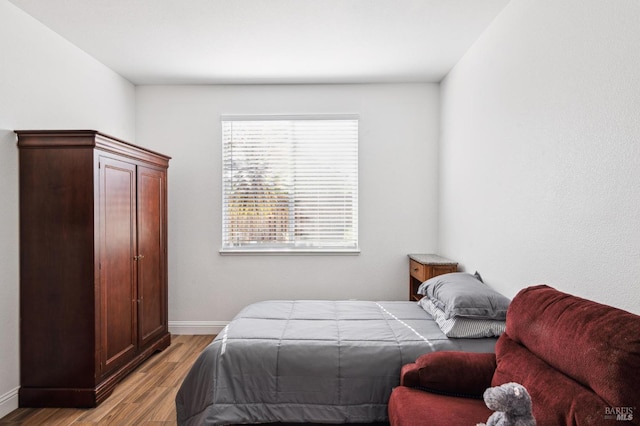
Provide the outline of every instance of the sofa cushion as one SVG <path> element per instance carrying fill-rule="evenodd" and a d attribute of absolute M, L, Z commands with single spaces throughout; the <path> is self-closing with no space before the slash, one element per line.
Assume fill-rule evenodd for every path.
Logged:
<path fill-rule="evenodd" d="M 486 388 L 490 385 L 496 366 L 495 353 L 471 353 L 455 351 L 439 351 L 425 354 L 419 357 L 415 363 L 406 364 L 402 367 L 400 382 L 401 386 L 417 387 L 430 392 L 460 396 L 471 397 L 481 399 Z M 464 374 L 459 373 L 464 370 Z"/>
<path fill-rule="evenodd" d="M 389 401 L 389 421 L 392 426 L 471 426 L 481 422 L 486 422 L 492 411 L 487 408 L 483 400 L 479 399 L 470 399 L 445 396 L 402 386 L 394 388 Z"/>
<path fill-rule="evenodd" d="M 548 365 L 519 344 L 510 339 L 507 335 L 503 335 L 498 341 L 496 348 L 497 367 L 491 385 L 498 386 L 508 382 L 516 382 L 522 384 L 528 391 L 532 399 L 533 413 L 538 425 L 602 425 L 605 421 L 605 408 L 609 405 L 589 389 L 581 385 Z"/>
<path fill-rule="evenodd" d="M 507 319 L 506 335 L 546 363 L 586 387 L 591 389 L 603 399 L 608 407 L 637 407 L 640 397 L 640 317 L 625 311 L 560 292 L 550 287 L 542 285 L 522 289 L 510 304 Z M 519 371 L 516 365 L 524 363 L 524 358 L 515 362 L 498 361 L 498 369 L 506 376 L 509 370 Z M 547 393 L 554 393 L 554 387 L 545 388 Z M 510 376 L 509 381 L 518 381 L 516 377 Z M 515 355 L 509 353 L 509 360 Z M 506 355 L 503 349 L 500 354 Z"/>

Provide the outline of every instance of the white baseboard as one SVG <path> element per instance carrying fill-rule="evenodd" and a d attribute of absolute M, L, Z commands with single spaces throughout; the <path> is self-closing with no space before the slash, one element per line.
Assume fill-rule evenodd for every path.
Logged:
<path fill-rule="evenodd" d="M 19 407 L 18 395 L 19 387 L 17 387 L 0 396 L 0 418 L 5 416 Z"/>
<path fill-rule="evenodd" d="M 170 334 L 183 335 L 211 335 L 220 333 L 228 323 L 227 321 L 169 321 L 168 326 Z"/>

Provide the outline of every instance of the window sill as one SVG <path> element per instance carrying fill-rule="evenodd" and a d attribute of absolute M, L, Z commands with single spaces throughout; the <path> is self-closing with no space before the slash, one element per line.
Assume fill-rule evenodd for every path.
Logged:
<path fill-rule="evenodd" d="M 356 255 L 360 255 L 360 249 L 298 249 L 294 250 L 280 249 L 220 249 L 219 251 L 220 255 L 277 255 L 275 256 L 284 255 Z"/>

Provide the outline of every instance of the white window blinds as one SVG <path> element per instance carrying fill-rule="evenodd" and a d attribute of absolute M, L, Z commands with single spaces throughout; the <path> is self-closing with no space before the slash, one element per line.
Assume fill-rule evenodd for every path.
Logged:
<path fill-rule="evenodd" d="M 236 117 L 222 116 L 223 146 L 223 234 L 222 251 L 269 251 L 273 252 L 324 251 L 358 251 L 358 120 L 356 116 L 286 117 Z"/>

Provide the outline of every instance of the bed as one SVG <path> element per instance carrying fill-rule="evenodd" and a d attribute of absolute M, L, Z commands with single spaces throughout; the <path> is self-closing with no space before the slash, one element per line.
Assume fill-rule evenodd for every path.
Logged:
<path fill-rule="evenodd" d="M 387 403 L 392 389 L 398 385 L 401 367 L 425 353 L 448 350 L 479 352 L 493 352 L 496 338 L 451 338 L 443 333 L 443 328 L 421 303 L 398 301 L 356 301 L 276 300 L 255 303 L 244 308 L 225 328 L 201 354 L 187 375 L 176 397 L 177 424 L 185 426 L 282 422 L 331 423 L 366 423 L 387 421 Z M 444 304 L 442 312 L 446 312 L 445 322 L 455 318 L 457 314 Z M 433 292 L 430 299 L 437 300 L 437 292 Z"/>

